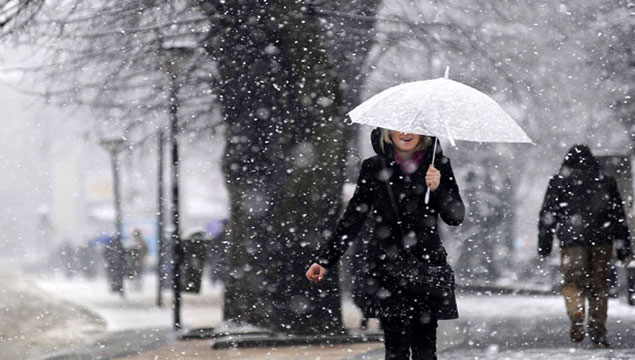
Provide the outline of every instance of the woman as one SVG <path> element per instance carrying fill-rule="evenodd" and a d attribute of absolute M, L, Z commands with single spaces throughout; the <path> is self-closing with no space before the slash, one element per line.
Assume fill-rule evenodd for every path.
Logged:
<path fill-rule="evenodd" d="M 431 164 L 433 156 L 433 138 L 383 129 L 375 129 L 370 137 L 377 155 L 363 162 L 355 192 L 335 230 L 305 275 L 312 282 L 322 281 L 328 268 L 334 266 L 357 234 L 367 218 L 371 217 L 374 227 L 374 235 L 368 250 L 368 260 L 371 273 L 375 280 L 367 286 L 373 294 L 375 315 L 380 318 L 385 337 L 386 359 L 409 359 L 412 351 L 412 359 L 436 359 L 436 336 L 437 320 L 456 319 L 458 315 L 453 289 L 439 293 L 414 290 L 403 271 L 413 267 L 446 265 L 446 253 L 439 238 L 437 223 L 439 215 L 448 225 L 459 225 L 463 220 L 465 211 L 449 160 L 437 149 L 435 164 Z M 431 190 L 429 202 L 425 203 L 427 188 Z"/>

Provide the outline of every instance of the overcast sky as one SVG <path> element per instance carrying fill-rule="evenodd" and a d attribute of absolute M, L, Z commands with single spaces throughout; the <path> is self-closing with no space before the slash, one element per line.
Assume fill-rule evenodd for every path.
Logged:
<path fill-rule="evenodd" d="M 7 45 L 0 45 L 0 69 L 5 69 L 0 72 L 0 117 L 2 124 L 0 132 L 0 194 L 2 206 L 0 220 L 0 254 L 14 256 L 18 247 L 23 250 L 30 247 L 37 230 L 37 211 L 46 203 L 49 192 L 48 181 L 49 161 L 47 157 L 47 138 L 54 135 L 51 130 L 64 118 L 62 110 L 45 105 L 43 99 L 17 91 L 18 88 L 33 89 L 35 84 L 28 83 L 16 72 L 6 72 L 7 68 L 11 68 L 28 62 L 30 54 L 24 50 L 19 51 Z"/>

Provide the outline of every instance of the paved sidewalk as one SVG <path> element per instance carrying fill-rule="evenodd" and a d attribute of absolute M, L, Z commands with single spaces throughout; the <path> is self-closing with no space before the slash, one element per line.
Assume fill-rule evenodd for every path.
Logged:
<path fill-rule="evenodd" d="M 126 284 L 125 297 L 109 292 L 107 280 L 103 278 L 87 279 L 79 277 L 68 279 L 60 276 L 52 277 L 41 277 L 33 280 L 40 291 L 49 295 L 51 300 L 73 304 L 82 308 L 100 318 L 105 325 L 105 334 L 88 345 L 79 345 L 64 348 L 56 352 L 50 353 L 40 359 L 52 360 L 73 359 L 110 359 L 119 358 L 143 352 L 178 341 L 173 329 L 172 293 L 168 290 L 162 292 L 163 307 L 156 306 L 157 294 L 157 280 L 153 273 L 144 276 L 143 286 L 138 292 Z M 200 294 L 182 294 L 181 320 L 184 326 L 191 328 L 210 328 L 220 323 L 222 316 L 222 289 L 205 284 Z"/>
<path fill-rule="evenodd" d="M 304 346 L 269 348 L 235 349 L 223 350 L 211 350 L 211 340 L 197 340 L 195 341 L 179 341 L 136 356 L 125 357 L 126 360 L 152 360 L 156 359 L 169 360 L 215 359 L 220 360 L 296 360 L 300 359 L 309 360 L 337 360 L 348 359 L 354 356 L 355 360 L 368 359 L 383 359 L 383 347 L 380 343 L 358 344 L 327 346 Z M 375 354 L 380 354 L 379 358 Z"/>
<path fill-rule="evenodd" d="M 172 300 L 171 291 L 162 291 L 163 305 L 160 309 L 156 304 L 157 294 L 157 283 L 155 274 L 148 274 L 144 279 L 142 291 L 135 291 L 126 286 L 124 298 L 108 290 L 108 284 L 104 278 L 86 279 L 78 277 L 71 279 L 60 277 L 52 277 L 35 279 L 38 287 L 55 297 L 85 307 L 105 320 L 108 331 L 115 332 L 136 329 L 171 329 L 173 322 Z M 215 326 L 222 321 L 222 288 L 204 284 L 200 295 L 183 293 L 181 305 L 181 315 L 184 326 L 191 328 L 202 328 Z"/>
<path fill-rule="evenodd" d="M 382 343 L 352 344 L 325 346 L 302 346 L 271 348 L 211 350 L 212 340 L 194 340 L 192 341 L 181 341 L 169 344 L 135 356 L 126 357 L 125 360 L 182 360 L 205 359 L 230 360 L 295 360 L 299 359 L 312 360 L 384 360 L 384 348 Z M 438 338 L 438 352 L 448 350 L 464 340 L 464 335 L 459 332 L 460 327 L 456 321 L 444 321 L 439 323 Z M 371 327 L 376 328 L 377 323 L 373 323 Z"/>
<path fill-rule="evenodd" d="M 106 325 L 100 317 L 84 308 L 50 296 L 50 293 L 38 289 L 31 278 L 18 272 L 13 268 L 0 266 L 0 359 L 36 359 L 63 348 L 87 345 L 101 338 L 106 332 Z"/>
<path fill-rule="evenodd" d="M 63 301 L 81 306 L 104 320 L 108 335 L 91 345 L 68 348 L 42 358 L 47 360 L 112 359 L 116 358 L 135 359 L 287 359 L 342 359 L 372 351 L 383 354 L 383 346 L 379 343 L 325 346 L 298 346 L 292 347 L 222 350 L 211 350 L 212 340 L 177 340 L 176 335 L 172 330 L 173 312 L 171 308 L 172 298 L 170 290 L 163 292 L 164 307 L 160 308 L 156 306 L 156 277 L 149 275 L 144 278 L 144 285 L 142 291 L 136 292 L 126 288 L 126 296 L 122 298 L 116 294 L 110 293 L 105 279 L 99 278 L 88 280 L 80 278 L 68 279 L 57 277 L 40 278 L 36 280 L 37 287 L 58 301 Z M 201 294 L 183 294 L 181 318 L 184 329 L 208 328 L 218 326 L 222 321 L 222 287 L 213 287 L 204 282 Z M 347 328 L 356 328 L 361 320 L 361 314 L 349 300 L 343 303 L 344 323 Z M 371 330 L 378 328 L 378 323 L 371 320 Z"/>
<path fill-rule="evenodd" d="M 166 308 L 156 308 L 153 281 L 150 276 L 142 293 L 129 292 L 124 300 L 108 292 L 105 280 L 86 281 L 82 280 L 45 279 L 37 282 L 41 290 L 50 294 L 55 303 L 73 303 L 103 318 L 109 335 L 90 346 L 80 346 L 46 357 L 50 360 L 109 359 L 120 358 L 132 360 L 149 359 L 175 360 L 204 359 L 238 360 L 265 359 L 376 360 L 383 359 L 383 347 L 381 343 L 356 344 L 328 346 L 302 346 L 246 349 L 212 350 L 212 340 L 177 340 L 172 328 L 172 312 L 170 308 L 170 293 L 165 293 Z M 635 358 L 635 307 L 628 306 L 623 299 L 611 299 L 609 307 L 609 340 L 614 346 L 613 350 L 598 352 L 591 349 L 587 340 L 582 344 L 571 344 L 567 335 L 568 321 L 564 312 L 563 300 L 560 296 L 497 294 L 485 293 L 473 295 L 461 294 L 457 298 L 461 317 L 458 321 L 443 321 L 439 322 L 438 339 L 439 359 L 465 360 L 482 359 L 569 359 L 571 355 L 581 359 L 620 359 Z M 184 326 L 188 328 L 209 328 L 221 324 L 222 289 L 204 286 L 202 295 L 184 295 L 182 317 Z M 360 320 L 360 314 L 350 301 L 343 301 L 344 325 L 354 330 Z M 370 329 L 378 329 L 375 320 Z"/>

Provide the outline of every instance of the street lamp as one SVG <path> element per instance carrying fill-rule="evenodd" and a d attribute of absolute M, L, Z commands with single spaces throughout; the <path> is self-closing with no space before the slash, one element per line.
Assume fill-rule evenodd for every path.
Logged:
<path fill-rule="evenodd" d="M 158 138 L 158 164 L 157 169 L 158 179 L 157 186 L 157 228 L 158 254 L 157 277 L 158 281 L 157 302 L 157 306 L 161 307 L 163 303 L 162 296 L 163 284 L 167 278 L 165 260 L 165 254 L 166 252 L 164 238 L 164 218 L 163 214 L 164 194 L 163 168 L 164 144 L 164 133 L 162 129 L 160 129 L 157 136 Z"/>
<path fill-rule="evenodd" d="M 123 282 L 124 272 L 124 254 L 121 236 L 122 234 L 122 221 L 121 198 L 120 191 L 119 170 L 117 158 L 119 153 L 125 148 L 126 142 L 124 138 L 118 137 L 113 138 L 101 139 L 100 144 L 110 155 L 113 180 L 113 194 L 115 214 L 115 235 L 108 246 L 108 252 L 110 255 L 107 259 L 109 269 L 108 270 L 111 280 L 112 290 L 119 292 L 122 297 L 124 294 Z"/>
<path fill-rule="evenodd" d="M 179 154 L 177 137 L 178 133 L 178 111 L 180 104 L 178 98 L 179 85 L 177 81 L 180 67 L 190 59 L 196 50 L 196 46 L 172 43 L 168 45 L 164 43 L 161 49 L 166 55 L 166 69 L 170 80 L 169 95 L 170 131 L 169 142 L 171 151 L 171 170 L 172 216 L 173 231 L 171 238 L 172 239 L 173 263 L 173 284 L 174 299 L 173 308 L 174 314 L 173 325 L 175 330 L 179 330 L 182 327 L 180 315 L 181 293 L 180 266 L 183 260 L 183 250 L 180 233 L 179 162 Z"/>

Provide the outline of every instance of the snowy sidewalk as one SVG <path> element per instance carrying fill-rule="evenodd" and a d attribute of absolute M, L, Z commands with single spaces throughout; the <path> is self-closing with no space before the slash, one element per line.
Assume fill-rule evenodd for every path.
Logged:
<path fill-rule="evenodd" d="M 170 291 L 163 291 L 163 308 L 156 307 L 156 276 L 149 275 L 144 278 L 144 285 L 142 291 L 136 292 L 126 286 L 124 299 L 109 291 L 107 281 L 102 278 L 88 280 L 81 278 L 66 279 L 62 277 L 52 277 L 36 279 L 37 287 L 56 301 L 71 303 L 86 309 L 104 320 L 108 335 L 92 345 L 65 349 L 58 353 L 42 358 L 51 360 L 72 359 L 99 359 L 122 358 L 163 359 L 196 359 L 201 358 L 224 359 L 296 359 L 302 357 L 309 359 L 339 359 L 381 348 L 381 344 L 375 343 L 324 347 L 316 346 L 302 346 L 265 349 L 211 350 L 211 340 L 177 340 L 172 328 L 173 323 L 172 298 Z M 201 294 L 196 295 L 183 293 L 181 319 L 184 329 L 211 328 L 222 323 L 222 288 L 211 287 L 209 283 L 203 283 Z M 345 327 L 352 328 L 361 321 L 361 315 L 350 301 L 345 301 L 343 305 Z M 378 328 L 376 320 L 370 326 Z M 268 352 L 272 357 L 266 357 Z"/>
<path fill-rule="evenodd" d="M 172 296 L 169 290 L 163 291 L 163 307 L 156 306 L 157 292 L 157 277 L 149 273 L 144 279 L 141 291 L 136 291 L 126 284 L 125 297 L 109 292 L 108 285 L 105 278 L 86 279 L 79 277 L 68 279 L 60 276 L 36 278 L 33 280 L 40 291 L 48 295 L 49 299 L 53 301 L 74 304 L 94 314 L 105 322 L 105 335 L 88 345 L 80 345 L 49 354 L 41 359 L 105 359 L 118 358 L 150 350 L 176 341 L 176 334 L 172 331 L 173 325 Z M 215 326 L 222 321 L 222 290 L 204 283 L 200 295 L 183 293 L 181 305 L 181 321 L 185 328 L 207 328 Z"/>
<path fill-rule="evenodd" d="M 462 321 L 460 332 L 464 334 L 465 341 L 453 348 L 440 354 L 439 359 L 473 360 L 514 359 L 541 360 L 546 359 L 635 359 L 635 308 L 628 305 L 623 297 L 618 299 L 610 299 L 608 319 L 608 339 L 613 348 L 605 350 L 594 350 L 589 339 L 579 344 L 572 343 L 568 338 L 569 321 L 565 314 L 564 301 L 561 296 L 504 296 L 468 296 L 459 298 L 459 309 Z"/>
<path fill-rule="evenodd" d="M 156 304 L 157 294 L 157 278 L 153 274 L 144 276 L 142 291 L 133 291 L 130 286 L 126 286 L 124 298 L 108 290 L 108 284 L 104 278 L 97 278 L 89 280 L 77 277 L 72 279 L 67 279 L 59 277 L 38 279 L 36 282 L 39 288 L 61 299 L 84 307 L 92 311 L 104 319 L 107 325 L 107 331 L 114 332 L 135 329 L 153 329 L 172 328 L 173 321 L 172 300 L 171 291 L 167 290 L 162 291 L 163 305 L 160 309 Z M 222 289 L 212 287 L 208 284 L 204 284 L 200 295 L 183 293 L 181 305 L 182 311 L 181 315 L 184 326 L 190 328 L 198 328 L 211 327 L 220 323 L 222 319 Z"/>
<path fill-rule="evenodd" d="M 573 359 L 582 360 L 611 359 L 618 360 L 635 359 L 635 308 L 628 305 L 625 298 L 610 299 L 608 319 L 608 339 L 612 346 L 610 349 L 600 350 L 593 349 L 589 339 L 577 345 L 571 342 L 568 335 L 569 321 L 565 314 L 564 301 L 561 296 L 536 296 L 484 295 L 465 295 L 457 297 L 461 319 L 454 321 L 441 321 L 439 325 L 438 338 L 439 360 L 536 360 L 553 359 L 558 360 Z M 345 360 L 383 360 L 382 348 L 364 354 L 351 356 Z"/>
<path fill-rule="evenodd" d="M 588 339 L 580 344 L 572 344 L 568 338 L 568 320 L 565 315 L 564 300 L 559 296 L 459 295 L 458 302 L 461 319 L 454 321 L 440 321 L 438 333 L 439 359 L 468 360 L 481 359 L 572 359 L 635 359 L 635 307 L 628 306 L 623 298 L 610 300 L 608 327 L 611 350 L 593 350 Z M 247 349 L 211 350 L 211 340 L 176 341 L 172 328 L 171 298 L 169 292 L 164 293 L 165 308 L 156 308 L 156 282 L 149 276 L 141 293 L 127 292 L 125 300 L 109 292 L 103 279 L 91 281 L 82 280 L 46 279 L 38 280 L 39 287 L 56 298 L 85 307 L 104 319 L 112 336 L 91 348 L 75 354 L 104 358 L 108 358 L 106 349 L 124 345 L 126 349 L 117 356 L 131 360 L 154 359 L 265 359 L 376 360 L 383 359 L 383 346 L 379 343 L 327 346 L 305 346 Z M 205 284 L 201 295 L 184 294 L 182 316 L 184 326 L 191 329 L 213 327 L 221 323 L 222 309 L 222 290 Z M 359 321 L 359 312 L 346 300 L 343 307 L 345 326 L 353 329 Z M 105 351 L 98 356 L 100 347 Z M 68 359 L 72 357 L 60 357 L 57 359 Z"/>
<path fill-rule="evenodd" d="M 31 277 L 19 272 L 14 268 L 0 265 L 0 359 L 38 359 L 52 352 L 58 351 L 63 348 L 83 346 L 92 343 L 102 337 L 105 332 L 105 324 L 100 317 L 84 308 L 50 296 L 50 293 L 38 289 Z"/>

